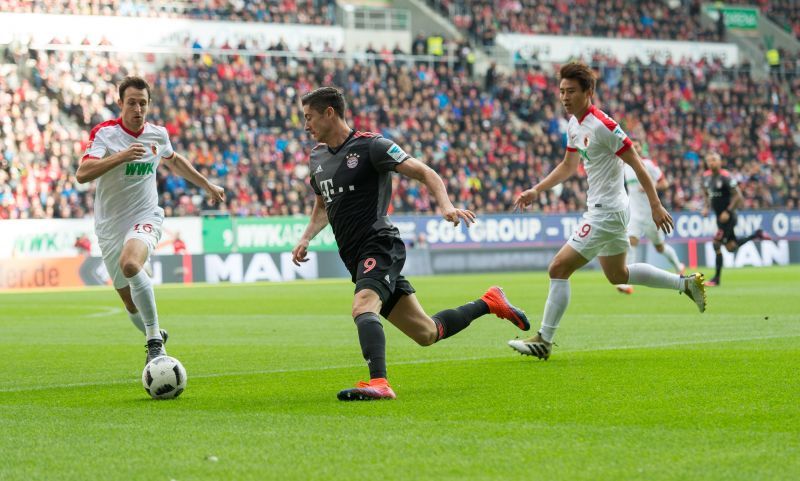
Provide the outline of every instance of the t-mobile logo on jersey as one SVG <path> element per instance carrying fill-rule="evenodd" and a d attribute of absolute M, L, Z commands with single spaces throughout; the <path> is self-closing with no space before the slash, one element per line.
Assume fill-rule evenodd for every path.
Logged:
<path fill-rule="evenodd" d="M 320 181 L 319 185 L 326 203 L 332 202 L 332 195 L 339 194 L 344 192 L 344 187 L 338 187 L 338 189 L 333 186 L 333 181 L 334 180 L 330 179 Z M 348 191 L 355 191 L 355 186 L 350 184 L 348 187 Z"/>

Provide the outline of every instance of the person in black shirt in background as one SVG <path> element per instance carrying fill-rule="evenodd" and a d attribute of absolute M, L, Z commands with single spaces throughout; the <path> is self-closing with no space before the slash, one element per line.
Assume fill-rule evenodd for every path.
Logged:
<path fill-rule="evenodd" d="M 736 210 L 742 202 L 742 196 L 739 190 L 737 182 L 728 170 L 723 169 L 721 156 L 715 152 L 706 154 L 706 161 L 708 168 L 703 175 L 704 192 L 706 200 L 706 205 L 703 211 L 704 218 L 709 212 L 709 208 L 713 209 L 717 222 L 718 230 L 715 236 L 713 245 L 716 253 L 716 271 L 714 277 L 706 282 L 706 286 L 719 286 L 723 260 L 720 246 L 724 245 L 729 252 L 734 252 L 741 246 L 754 239 L 763 240 L 770 240 L 771 236 L 760 229 L 756 230 L 752 235 L 738 240 L 734 232 L 737 221 Z"/>
<path fill-rule="evenodd" d="M 456 308 L 442 311 L 432 316 L 426 314 L 414 294 L 415 290 L 401 272 L 406 258 L 405 247 L 398 230 L 387 217 L 392 188 L 391 174 L 397 172 L 423 183 L 435 198 L 443 218 L 457 226 L 463 221 L 468 225 L 475 222 L 475 214 L 469 210 L 455 208 L 448 197 L 445 186 L 438 174 L 422 162 L 408 155 L 398 145 L 376 133 L 352 131 L 345 119 L 346 102 L 342 93 L 334 87 L 323 87 L 306 94 L 301 99 L 305 120 L 305 129 L 319 144 L 313 148 L 310 157 L 310 183 L 316 196 L 309 224 L 292 253 L 295 265 L 307 261 L 307 251 L 310 242 L 329 222 L 334 233 L 341 258 L 351 275 L 356 288 L 351 312 L 357 328 L 363 356 L 369 366 L 370 382 L 361 381 L 353 388 L 340 391 L 337 396 L 342 401 L 359 400 L 394 399 L 396 395 L 387 381 L 384 332 L 378 313 L 386 318 L 405 334 L 422 346 L 431 345 L 464 329 L 475 319 L 489 313 L 510 321 L 523 331 L 531 328 L 524 312 L 512 305 L 498 286 L 490 287 L 481 298 Z"/>

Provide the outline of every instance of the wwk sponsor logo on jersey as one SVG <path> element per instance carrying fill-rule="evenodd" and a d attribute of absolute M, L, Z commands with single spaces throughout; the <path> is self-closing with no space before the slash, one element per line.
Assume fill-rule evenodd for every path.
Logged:
<path fill-rule="evenodd" d="M 125 169 L 125 176 L 142 176 L 147 175 L 154 174 L 154 162 L 132 162 L 126 164 Z"/>
<path fill-rule="evenodd" d="M 408 155 L 396 144 L 392 144 L 392 146 L 387 150 L 387 154 L 395 160 L 399 162 Z"/>
<path fill-rule="evenodd" d="M 590 140 L 588 136 L 584 137 L 581 142 L 577 136 L 573 136 L 571 139 L 573 145 L 574 145 L 580 156 L 585 162 L 589 162 L 588 151 Z M 580 146 L 583 145 L 583 147 Z"/>
<path fill-rule="evenodd" d="M 588 163 L 590 160 L 588 154 L 588 147 L 586 148 L 582 148 L 578 147 L 577 149 L 580 155 L 580 156 L 584 161 L 584 163 Z"/>

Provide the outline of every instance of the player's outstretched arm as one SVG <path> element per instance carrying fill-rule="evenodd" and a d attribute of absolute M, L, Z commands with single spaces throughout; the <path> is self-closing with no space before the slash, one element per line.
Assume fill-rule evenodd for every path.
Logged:
<path fill-rule="evenodd" d="M 145 155 L 146 151 L 144 145 L 140 143 L 133 143 L 127 149 L 102 158 L 92 157 L 85 157 L 80 163 L 76 173 L 76 180 L 82 184 L 96 179 L 115 167 L 124 163 L 141 159 Z"/>
<path fill-rule="evenodd" d="M 545 178 L 535 186 L 523 192 L 514 200 L 514 209 L 523 209 L 529 206 L 542 193 L 565 181 L 575 173 L 580 162 L 580 157 L 577 151 L 567 151 L 562 162 L 557 165 Z"/>
<path fill-rule="evenodd" d="M 409 157 L 396 167 L 396 171 L 403 175 L 423 183 L 433 195 L 436 201 L 442 215 L 447 221 L 451 222 L 457 227 L 462 219 L 468 227 L 475 222 L 476 215 L 470 210 L 455 208 L 448 196 L 446 188 L 440 176 L 428 166 L 422 162 L 412 157 Z"/>
<path fill-rule="evenodd" d="M 309 223 L 302 236 L 292 251 L 292 259 L 294 264 L 299 266 L 301 262 L 305 262 L 309 260 L 307 256 L 308 247 L 312 239 L 328 225 L 328 221 L 323 197 L 317 194 Z"/>
<path fill-rule="evenodd" d="M 674 226 L 673 219 L 663 206 L 658 196 L 653 182 L 646 170 L 638 154 L 634 148 L 629 148 L 619 156 L 623 161 L 632 167 L 641 186 L 648 198 L 652 212 L 653 219 L 657 227 L 665 233 L 670 233 Z"/>
<path fill-rule="evenodd" d="M 212 204 L 217 203 L 221 203 L 225 201 L 226 196 L 223 188 L 209 182 L 208 179 L 198 172 L 186 158 L 179 154 L 175 153 L 172 157 L 163 159 L 164 163 L 171 171 L 189 181 L 193 184 L 205 190 Z"/>

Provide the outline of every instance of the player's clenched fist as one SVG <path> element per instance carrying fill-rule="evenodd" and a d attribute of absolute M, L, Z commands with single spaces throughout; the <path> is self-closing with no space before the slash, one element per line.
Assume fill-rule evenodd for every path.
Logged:
<path fill-rule="evenodd" d="M 307 251 L 309 243 L 307 240 L 300 240 L 297 244 L 292 251 L 292 260 L 295 265 L 299 266 L 301 262 L 305 262 L 309 260 L 307 256 Z"/>
<path fill-rule="evenodd" d="M 143 144 L 139 143 L 133 143 L 125 150 L 121 152 L 125 161 L 129 161 L 138 160 L 144 157 L 146 150 Z"/>

